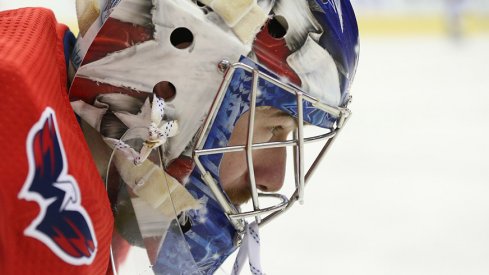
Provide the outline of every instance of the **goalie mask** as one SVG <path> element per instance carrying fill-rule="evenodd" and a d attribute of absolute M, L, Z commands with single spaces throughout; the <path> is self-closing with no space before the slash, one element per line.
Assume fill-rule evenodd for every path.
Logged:
<path fill-rule="evenodd" d="M 74 111 L 92 128 L 101 134 L 103 145 L 97 144 L 96 138 L 86 138 L 95 152 L 95 158 L 106 181 L 116 220 L 113 246 L 115 271 L 121 271 L 128 251 L 122 247 L 142 247 L 149 267 L 157 273 L 211 274 L 240 243 L 248 219 L 254 219 L 256 224 L 263 225 L 304 197 L 304 186 L 345 123 L 350 113 L 346 107 L 350 99 L 349 91 L 358 60 L 358 31 L 352 8 L 348 0 L 275 1 L 271 0 L 245 0 L 241 1 L 209 0 L 198 1 L 182 0 L 122 0 L 109 2 L 100 7 L 78 2 L 80 36 L 72 66 L 76 71 L 70 94 Z M 320 150 L 308 150 L 309 143 L 323 143 Z M 284 180 L 286 158 L 291 164 L 286 168 L 292 175 Z M 285 195 L 279 192 L 283 183 L 291 191 Z M 249 197 L 251 204 L 243 204 Z"/>

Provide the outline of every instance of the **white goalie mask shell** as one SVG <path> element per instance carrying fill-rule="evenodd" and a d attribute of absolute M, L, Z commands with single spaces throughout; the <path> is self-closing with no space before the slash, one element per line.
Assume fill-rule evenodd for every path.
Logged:
<path fill-rule="evenodd" d="M 147 22 L 153 24 L 154 28 L 153 39 L 132 46 L 110 54 L 98 60 L 81 66 L 77 72 L 77 78 L 86 78 L 96 82 L 127 88 L 141 92 L 151 94 L 155 85 L 162 81 L 170 82 L 176 89 L 176 97 L 166 104 L 175 111 L 173 115 L 179 122 L 179 135 L 170 140 L 166 152 L 168 159 L 173 159 L 179 156 L 192 139 L 195 133 L 200 126 L 214 98 L 222 78 L 222 73 L 218 71 L 217 65 L 220 60 L 238 60 L 241 55 L 246 55 L 250 50 L 251 45 L 241 42 L 219 19 L 211 15 L 205 15 L 200 8 L 191 1 L 171 0 L 167 1 L 156 1 L 151 11 L 151 20 Z M 142 18 L 135 20 L 131 13 L 133 6 L 146 1 L 121 1 L 111 15 L 111 19 L 133 23 L 146 23 Z M 178 35 L 179 30 L 190 30 L 193 38 L 185 48 L 179 48 L 172 44 L 171 35 Z"/>
<path fill-rule="evenodd" d="M 128 160 L 116 160 L 126 173 L 122 178 L 138 197 L 165 213 L 168 201 L 162 202 L 160 193 L 154 191 L 151 176 L 126 172 L 142 164 L 159 179 L 169 179 L 168 188 L 175 188 L 175 193 L 185 193 L 186 202 L 175 206 L 175 213 L 166 218 L 173 219 L 183 213 L 193 221 L 192 227 L 181 236 L 169 236 L 166 241 L 168 250 L 163 249 L 165 241 L 161 243 L 160 257 L 154 260 L 169 270 L 181 270 L 179 266 L 164 260 L 172 246 L 170 237 L 185 239 L 198 269 L 204 273 L 212 273 L 237 246 L 236 237 L 241 233 L 245 216 L 241 217 L 227 197 L 219 183 L 219 169 L 220 157 L 198 163 L 197 167 L 180 178 L 166 171 L 154 172 L 156 166 L 139 157 L 148 153 L 117 141 L 127 129 L 150 129 L 149 133 L 138 132 L 138 135 L 155 136 L 158 142 L 149 138 L 144 145 L 150 150 L 160 145 L 165 169 L 176 159 L 198 155 L 209 148 L 208 136 L 220 147 L 225 146 L 234 125 L 226 129 L 227 138 L 221 138 L 218 131 L 211 130 L 216 120 L 226 120 L 228 124 L 234 124 L 253 104 L 251 78 L 254 71 L 267 79 L 257 81 L 258 106 L 273 106 L 291 115 L 299 121 L 325 128 L 336 134 L 349 112 L 346 108 L 350 98 L 350 89 L 358 59 L 358 31 L 355 17 L 349 0 L 314 0 L 304 1 L 282 0 L 152 0 L 109 0 L 100 7 L 100 15 L 89 28 L 81 32 L 72 65 L 77 69 L 70 92 L 73 108 L 80 117 L 103 135 L 107 144 L 113 148 L 121 149 Z M 235 101 L 243 105 L 236 107 L 231 115 L 225 116 L 225 105 L 234 102 L 224 94 L 246 98 Z M 238 72 L 241 76 L 225 71 L 242 62 L 252 70 Z M 161 100 L 157 91 L 162 82 L 174 93 Z M 113 135 L 104 135 L 114 125 L 122 126 L 123 131 Z M 276 101 L 272 90 L 293 92 Z M 299 193 L 303 191 L 305 171 L 295 181 L 302 181 Z M 251 216 L 261 216 L 261 209 L 257 207 Z M 169 125 L 178 125 L 178 129 L 164 129 Z M 286 207 L 286 203 L 273 211 L 281 211 Z M 158 138 L 160 133 L 167 133 L 164 140 Z M 201 238 L 212 240 L 204 245 Z M 178 235 L 178 230 L 168 231 Z"/>

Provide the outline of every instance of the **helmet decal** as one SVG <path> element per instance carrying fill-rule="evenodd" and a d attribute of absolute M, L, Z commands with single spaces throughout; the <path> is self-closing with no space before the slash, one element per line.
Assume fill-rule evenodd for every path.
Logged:
<path fill-rule="evenodd" d="M 161 194 L 155 192 L 139 193 L 136 178 L 155 188 L 163 180 L 170 189 L 165 195 L 165 218 L 160 221 L 168 231 L 157 237 L 159 248 L 150 253 L 151 263 L 155 272 L 213 273 L 239 245 L 246 217 L 255 216 L 258 224 L 264 212 L 271 215 L 301 197 L 306 179 L 303 164 L 303 144 L 316 140 L 329 140 L 317 158 L 319 161 L 342 127 L 349 114 L 350 88 L 358 61 L 358 31 L 355 17 L 349 0 L 316 0 L 300 1 L 278 0 L 158 0 L 123 0 L 110 2 L 104 7 L 103 24 L 99 22 L 86 31 L 87 37 L 98 30 L 93 39 L 80 39 L 78 49 L 89 49 L 74 56 L 75 63 L 79 65 L 69 94 L 76 113 L 104 136 L 105 143 L 116 150 L 113 161 L 131 198 L 142 239 L 148 236 L 139 213 L 146 212 L 143 203 L 156 204 Z M 261 107 L 278 109 L 297 123 L 293 139 L 279 144 L 262 144 L 258 146 L 294 146 L 295 164 L 299 175 L 295 178 L 297 194 L 290 198 L 280 195 L 282 202 L 273 209 L 264 210 L 255 205 L 252 213 L 245 213 L 228 198 L 221 181 L 220 170 L 223 155 L 229 151 L 229 142 L 239 119 Z M 328 133 L 309 139 L 303 136 L 303 125 L 315 126 Z M 134 132 L 144 142 L 138 147 L 128 141 Z M 177 164 L 190 160 L 194 160 L 176 170 Z M 254 184 L 254 172 L 249 172 L 250 184 Z M 161 160 L 160 165 L 155 163 L 154 151 Z M 248 144 L 246 150 L 251 151 L 256 144 Z M 243 146 L 230 151 L 245 150 Z"/>
<path fill-rule="evenodd" d="M 68 164 L 57 124 L 55 112 L 49 106 L 42 114 L 40 119 L 31 129 L 28 135 L 26 145 L 29 164 L 29 174 L 19 194 L 19 198 L 38 202 L 40 209 L 40 213 L 24 231 L 25 235 L 38 239 L 50 248 L 59 258 L 68 263 L 75 265 L 89 264 L 93 261 L 97 251 L 97 241 L 90 217 L 81 203 L 81 194 L 76 179 L 68 173 Z"/>

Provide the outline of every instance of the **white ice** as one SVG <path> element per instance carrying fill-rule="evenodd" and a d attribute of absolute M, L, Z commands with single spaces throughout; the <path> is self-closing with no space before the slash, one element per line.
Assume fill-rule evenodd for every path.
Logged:
<path fill-rule="evenodd" d="M 305 206 L 295 205 L 290 211 L 261 230 L 262 266 L 267 274 L 393 274 L 397 275 L 410 274 L 422 275 L 489 274 L 489 69 L 489 37 L 474 37 L 458 43 L 443 37 L 368 38 L 361 40 L 361 56 L 353 91 L 354 98 L 351 107 L 354 114 L 324 162 L 323 167 L 306 188 Z"/>

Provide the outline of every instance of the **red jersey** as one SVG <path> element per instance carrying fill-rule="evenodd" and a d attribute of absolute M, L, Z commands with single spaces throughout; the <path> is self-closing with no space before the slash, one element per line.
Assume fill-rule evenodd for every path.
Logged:
<path fill-rule="evenodd" d="M 0 274 L 106 274 L 109 264 L 109 252 L 113 223 L 113 219 L 104 185 L 98 173 L 68 99 L 67 88 L 66 61 L 64 51 L 70 33 L 65 25 L 58 25 L 52 12 L 41 8 L 28 8 L 16 10 L 0 12 L 0 89 L 2 97 L 0 101 L 0 160 L 0 210 Z"/>

